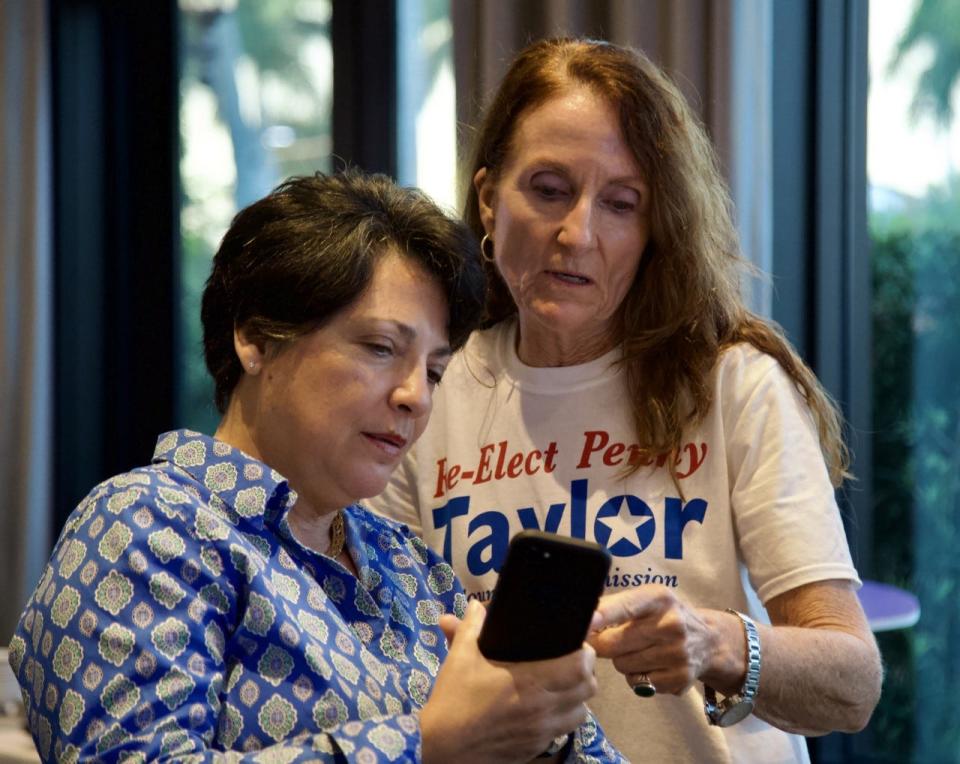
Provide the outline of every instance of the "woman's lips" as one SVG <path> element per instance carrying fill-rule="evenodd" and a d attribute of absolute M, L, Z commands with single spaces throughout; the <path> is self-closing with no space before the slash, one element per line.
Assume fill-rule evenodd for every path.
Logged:
<path fill-rule="evenodd" d="M 392 456 L 399 455 L 403 450 L 407 443 L 405 438 L 394 433 L 372 433 L 364 432 L 363 435 L 377 447 L 384 451 Z"/>
<path fill-rule="evenodd" d="M 548 270 L 546 273 L 555 279 L 569 285 L 580 286 L 591 284 L 592 280 L 585 276 L 579 274 L 568 272 Z"/>

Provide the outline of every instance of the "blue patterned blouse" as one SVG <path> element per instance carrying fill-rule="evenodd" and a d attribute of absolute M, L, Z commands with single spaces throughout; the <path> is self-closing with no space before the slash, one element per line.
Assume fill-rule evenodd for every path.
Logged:
<path fill-rule="evenodd" d="M 447 648 L 437 620 L 443 612 L 463 613 L 467 601 L 451 568 L 404 528 L 354 505 L 345 509 L 347 540 L 359 573 L 359 580 L 337 563 L 302 546 L 292 537 L 285 518 L 297 497 L 280 474 L 222 442 L 185 430 L 160 436 L 152 464 L 97 485 L 71 515 L 10 645 L 10 662 L 21 684 L 30 728 L 43 760 L 209 760 L 226 750 L 261 761 L 419 761 L 420 733 L 417 711 L 426 700 Z M 578 730 L 569 761 L 619 760 L 592 720 Z"/>

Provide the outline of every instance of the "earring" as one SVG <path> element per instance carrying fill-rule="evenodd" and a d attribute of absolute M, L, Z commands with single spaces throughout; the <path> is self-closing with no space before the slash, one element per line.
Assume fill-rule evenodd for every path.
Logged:
<path fill-rule="evenodd" d="M 255 369 L 257 364 L 255 360 L 251 360 L 248 364 L 249 369 L 251 370 Z"/>
<path fill-rule="evenodd" d="M 481 256 L 484 261 L 491 263 L 495 263 L 495 258 L 493 252 L 493 243 L 487 234 L 484 234 L 480 242 L 480 246 Z M 488 257 L 486 249 L 486 243 L 490 243 L 490 253 Z"/>

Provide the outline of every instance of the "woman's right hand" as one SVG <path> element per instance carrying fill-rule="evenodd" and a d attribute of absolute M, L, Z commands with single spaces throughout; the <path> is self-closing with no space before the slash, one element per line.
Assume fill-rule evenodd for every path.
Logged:
<path fill-rule="evenodd" d="M 442 665 L 430 696 L 420 713 L 424 763 L 431 764 L 451 761 L 464 762 L 526 762 L 543 752 L 555 737 L 574 730 L 587 719 L 585 703 L 597 690 L 594 674 L 595 651 L 586 643 L 581 650 L 556 659 L 515 663 L 490 662 L 480 652 L 477 642 L 485 614 L 483 606 L 471 600 L 462 621 L 444 615 L 440 623 L 451 642 L 449 654 Z"/>

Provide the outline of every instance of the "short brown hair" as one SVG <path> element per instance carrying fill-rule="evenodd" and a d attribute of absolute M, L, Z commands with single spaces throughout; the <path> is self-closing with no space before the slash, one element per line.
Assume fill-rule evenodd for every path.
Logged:
<path fill-rule="evenodd" d="M 253 341 L 284 343 L 315 330 L 357 299 L 370 283 L 377 260 L 393 248 L 416 262 L 435 278 L 445 294 L 449 311 L 448 338 L 454 351 L 463 345 L 478 323 L 482 310 L 484 279 L 477 242 L 465 225 L 443 213 L 426 195 L 415 189 L 401 188 L 385 175 L 369 175 L 350 169 L 337 174 L 290 178 L 261 200 L 237 213 L 219 247 L 203 293 L 201 313 L 205 360 L 214 381 L 216 406 L 223 413 L 242 372 L 233 341 L 235 327 L 243 327 Z"/>

